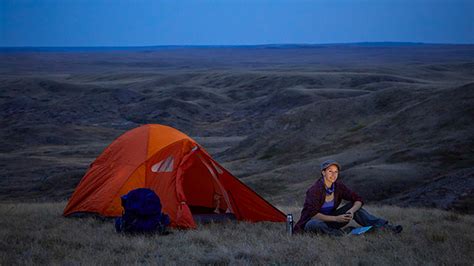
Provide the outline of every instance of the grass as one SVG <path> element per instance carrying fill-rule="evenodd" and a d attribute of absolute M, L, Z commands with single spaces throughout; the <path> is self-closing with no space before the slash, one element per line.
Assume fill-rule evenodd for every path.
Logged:
<path fill-rule="evenodd" d="M 356 132 L 366 127 L 368 125 L 360 123 L 355 126 L 349 129 L 348 131 L 352 133 L 355 132 Z"/>
<path fill-rule="evenodd" d="M 19 204 L 0 204 L 0 265 L 25 264 L 84 264 L 88 265 L 107 264 L 286 264 L 347 264 L 352 265 L 459 264 L 471 265 L 474 260 L 474 215 L 464 215 L 432 209 L 408 209 L 385 206 L 378 207 L 372 206 L 368 207 L 372 212 L 402 225 L 406 228 L 402 234 L 396 235 L 386 232 L 370 233 L 360 236 L 349 236 L 334 238 L 326 236 L 307 235 L 287 236 L 284 223 L 236 223 L 201 225 L 197 230 L 173 230 L 171 235 L 163 236 L 126 236 L 115 233 L 112 221 L 102 221 L 90 218 L 85 219 L 63 218 L 61 214 L 65 203 L 39 203 Z M 296 207 L 280 208 L 288 212 L 296 213 L 300 209 Z"/>

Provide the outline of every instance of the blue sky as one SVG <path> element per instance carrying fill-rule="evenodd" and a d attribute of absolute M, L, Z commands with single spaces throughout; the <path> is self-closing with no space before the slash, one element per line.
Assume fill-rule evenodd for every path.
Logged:
<path fill-rule="evenodd" d="M 370 42 L 388 41 L 399 42 L 455 43 L 474 43 L 474 0 L 292 0 L 230 0 L 226 1 L 196 0 L 133 0 L 0 0 L 0 46 L 137 46 L 160 45 L 235 45 L 258 44 L 301 43 L 314 44 L 325 43 Z"/>

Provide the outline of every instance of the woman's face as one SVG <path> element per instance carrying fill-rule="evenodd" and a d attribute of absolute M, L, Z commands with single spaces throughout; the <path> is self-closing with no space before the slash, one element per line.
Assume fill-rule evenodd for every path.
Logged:
<path fill-rule="evenodd" d="M 322 172 L 324 179 L 332 183 L 333 183 L 337 180 L 338 176 L 338 170 L 337 166 L 333 165 L 331 165 L 328 167 L 323 171 Z"/>

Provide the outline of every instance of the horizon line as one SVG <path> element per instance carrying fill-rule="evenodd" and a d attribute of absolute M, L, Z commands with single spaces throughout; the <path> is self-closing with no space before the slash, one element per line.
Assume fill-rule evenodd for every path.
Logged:
<path fill-rule="evenodd" d="M 214 47 L 218 48 L 223 47 L 267 47 L 275 46 L 273 47 L 282 46 L 320 46 L 343 45 L 389 45 L 393 46 L 400 45 L 474 45 L 474 43 L 464 43 L 418 42 L 385 41 L 376 41 L 372 42 L 346 42 L 324 43 L 277 43 L 255 44 L 171 44 L 149 45 L 119 45 L 115 46 L 111 45 L 83 46 L 0 46 L 0 49 L 46 49 L 89 48 L 105 48 L 103 49 L 112 48 L 185 48 Z"/>

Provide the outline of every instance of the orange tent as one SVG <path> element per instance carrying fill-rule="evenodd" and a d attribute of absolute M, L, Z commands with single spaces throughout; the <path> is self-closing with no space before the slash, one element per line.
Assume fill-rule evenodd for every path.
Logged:
<path fill-rule="evenodd" d="M 210 157 L 208 153 L 192 139 L 183 133 L 173 128 L 163 125 L 149 124 L 127 131 L 106 148 L 102 154 L 92 163 L 88 171 L 82 179 L 69 201 L 64 211 L 64 215 L 68 216 L 75 213 L 95 213 L 107 217 L 120 216 L 122 212 L 120 197 L 132 190 L 138 188 L 148 188 L 154 190 L 160 198 L 163 206 L 163 212 L 169 215 L 171 219 L 171 226 L 183 228 L 196 228 L 192 213 L 197 212 L 209 212 L 232 213 L 239 220 L 244 220 L 254 222 L 262 221 L 285 222 L 285 215 L 245 185 Z"/>

